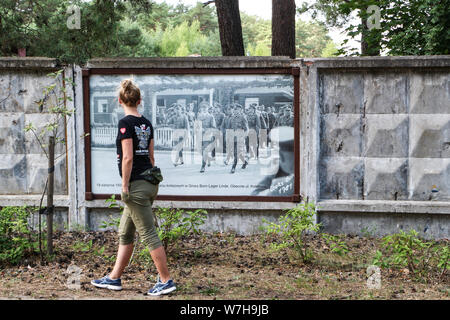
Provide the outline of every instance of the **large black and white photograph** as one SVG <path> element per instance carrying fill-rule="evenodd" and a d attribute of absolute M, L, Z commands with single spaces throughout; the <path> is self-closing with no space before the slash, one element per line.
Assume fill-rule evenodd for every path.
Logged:
<path fill-rule="evenodd" d="M 161 168 L 164 180 L 159 185 L 159 195 L 226 196 L 292 196 L 294 189 L 294 87 L 292 75 L 280 74 L 193 75 L 90 75 L 91 170 L 92 192 L 96 194 L 118 194 L 122 185 L 115 160 L 118 121 L 125 115 L 117 97 L 117 87 L 124 78 L 132 78 L 141 89 L 142 101 L 137 110 L 152 122 L 154 133 L 155 165 Z"/>

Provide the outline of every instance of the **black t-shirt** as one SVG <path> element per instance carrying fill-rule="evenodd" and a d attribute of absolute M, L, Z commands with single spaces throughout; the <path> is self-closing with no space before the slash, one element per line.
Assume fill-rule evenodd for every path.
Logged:
<path fill-rule="evenodd" d="M 152 167 L 149 156 L 149 150 L 148 150 L 150 143 L 154 136 L 151 122 L 143 116 L 139 117 L 128 115 L 121 119 L 118 124 L 118 133 L 116 141 L 117 153 L 117 159 L 120 177 L 122 177 L 122 161 L 123 155 L 121 141 L 122 139 L 133 138 L 133 161 L 130 181 L 143 179 L 139 174 Z"/>

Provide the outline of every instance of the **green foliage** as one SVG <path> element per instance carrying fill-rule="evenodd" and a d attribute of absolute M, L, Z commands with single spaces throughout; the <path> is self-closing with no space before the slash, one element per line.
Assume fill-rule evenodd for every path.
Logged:
<path fill-rule="evenodd" d="M 115 218 L 111 215 L 109 215 L 109 219 L 106 221 L 102 221 L 101 225 L 100 226 L 105 229 L 109 228 L 113 228 L 118 229 L 118 228 L 120 224 L 120 217 Z M 124 207 L 120 205 L 117 201 L 114 194 L 110 198 L 105 200 L 105 204 L 106 202 L 108 204 L 108 208 L 117 208 L 120 210 L 120 214 L 124 213 L 123 212 Z"/>
<path fill-rule="evenodd" d="M 425 241 L 419 238 L 417 231 L 411 230 L 407 233 L 403 231 L 399 233 L 383 237 L 381 250 L 377 250 L 372 264 L 385 268 L 406 268 L 415 275 L 419 277 L 425 277 L 430 274 L 435 273 L 442 275 L 450 269 L 449 261 L 450 257 L 448 244 L 442 244 L 432 241 Z"/>
<path fill-rule="evenodd" d="M 198 20 L 190 24 L 186 21 L 179 25 L 170 27 L 163 33 L 161 41 L 161 52 L 162 56 L 185 56 L 196 53 L 201 54 L 201 52 L 194 52 L 197 50 L 201 50 L 202 44 L 207 40 L 206 36 L 202 35 L 199 28 L 200 26 Z"/>
<path fill-rule="evenodd" d="M 332 40 L 328 41 L 324 49 L 322 50 L 321 57 L 334 57 L 339 55 L 339 51 L 336 45 Z"/>
<path fill-rule="evenodd" d="M 321 57 L 323 52 L 327 47 L 327 45 L 331 46 L 333 43 L 332 39 L 327 34 L 328 31 L 324 24 L 315 22 L 305 22 L 299 19 L 296 23 L 296 29 L 295 33 L 296 41 L 296 57 Z"/>
<path fill-rule="evenodd" d="M 35 245 L 35 237 L 28 223 L 28 219 L 31 211 L 29 207 L 24 206 L 22 207 L 4 207 L 0 212 L 0 263 L 8 263 L 15 264 L 19 262 L 25 255 L 33 252 Z"/>
<path fill-rule="evenodd" d="M 361 35 L 368 46 L 366 55 L 379 55 L 381 51 L 391 55 L 427 55 L 448 54 L 450 49 L 450 19 L 447 18 L 450 11 L 450 0 L 354 0 L 343 1 L 339 0 L 318 0 L 312 3 L 304 2 L 298 11 L 302 13 L 310 13 L 313 18 L 321 17 L 327 26 L 345 28 L 348 38 L 341 44 L 340 53 L 348 55 L 360 55 L 357 50 L 346 48 L 349 38 L 360 39 Z M 373 13 L 366 11 L 371 4 L 380 7 L 380 29 L 374 28 L 370 31 L 365 24 Z M 357 17 L 356 21 L 351 20 L 353 16 Z"/>
<path fill-rule="evenodd" d="M 272 39 L 271 32 L 271 21 L 260 18 L 257 16 L 249 15 L 241 12 L 241 17 L 242 31 L 244 46 L 246 54 L 252 56 L 271 56 L 271 43 Z"/>
<path fill-rule="evenodd" d="M 318 232 L 320 228 L 320 224 L 315 224 L 314 217 L 316 213 L 315 205 L 312 203 L 303 203 L 298 205 L 298 206 L 287 211 L 287 213 L 279 217 L 278 223 L 270 222 L 263 218 L 263 223 L 268 223 L 265 228 L 267 234 L 275 234 L 281 236 L 281 243 L 272 243 L 271 248 L 276 251 L 288 248 L 293 248 L 299 255 L 303 262 L 309 262 L 312 258 L 312 254 L 307 245 L 305 239 L 306 234 L 309 232 Z"/>
<path fill-rule="evenodd" d="M 323 233 L 322 236 L 325 240 L 327 244 L 330 248 L 330 251 L 339 255 L 342 256 L 348 253 L 349 251 L 347 244 L 343 241 L 341 240 L 339 236 L 335 236 L 330 234 Z"/>
<path fill-rule="evenodd" d="M 61 62 L 83 64 L 89 59 L 95 57 L 149 57 L 197 55 L 208 56 L 221 56 L 221 47 L 217 16 L 215 5 L 205 6 L 199 1 L 194 7 L 182 4 L 172 5 L 143 0 L 102 0 L 94 1 L 74 0 L 70 1 L 56 0 L 5 0 L 0 3 L 0 33 L 2 38 L 0 42 L 0 54 L 5 56 L 17 54 L 18 48 L 26 47 L 28 56 L 44 56 L 58 58 Z M 271 54 L 271 21 L 241 13 L 244 45 L 248 56 L 266 56 Z M 297 38 L 298 56 L 319 56 L 329 40 L 326 29 L 315 23 L 306 23 L 298 22 L 297 33 L 303 37 Z M 72 13 L 67 13 L 68 5 L 76 5 L 80 8 L 81 20 L 81 29 L 69 29 L 66 22 Z"/>
<path fill-rule="evenodd" d="M 170 251 L 180 238 L 193 234 L 200 234 L 199 227 L 204 224 L 208 211 L 199 209 L 194 211 L 185 211 L 181 209 L 171 208 L 162 208 L 158 207 L 153 210 L 156 219 L 155 223 L 157 228 L 159 237 L 163 243 L 166 250 Z M 116 218 L 110 216 L 109 220 L 102 222 L 101 227 L 104 228 L 113 227 L 117 229 L 120 223 L 120 217 Z M 123 207 L 119 204 L 115 198 L 115 194 L 105 201 L 107 202 L 109 208 L 120 208 L 121 215 L 123 211 Z"/>
<path fill-rule="evenodd" d="M 80 241 L 76 241 L 72 246 L 72 249 L 76 251 L 85 252 L 89 252 L 91 251 L 93 247 L 93 243 L 92 239 L 87 242 Z"/>
<path fill-rule="evenodd" d="M 450 0 L 403 0 L 396 2 L 395 6 L 385 6 L 382 13 L 383 21 L 383 29 L 386 33 L 386 39 L 382 42 L 392 55 L 425 55 L 450 54 L 450 21 L 449 17 L 450 7 Z"/>
<path fill-rule="evenodd" d="M 157 208 L 155 211 L 158 227 L 158 234 L 166 250 L 169 252 L 180 238 L 193 234 L 200 234 L 199 227 L 204 224 L 208 211 L 200 209 L 193 211 L 185 211 L 181 209 L 171 208 Z"/>
<path fill-rule="evenodd" d="M 49 120 L 45 123 L 40 123 L 41 129 L 38 130 L 33 123 L 29 123 L 25 126 L 24 131 L 33 133 L 43 152 L 48 157 L 47 149 L 48 145 L 47 143 L 49 134 L 55 138 L 55 144 L 66 144 L 65 132 L 64 128 L 67 117 L 71 117 L 74 113 L 74 109 L 68 109 L 66 105 L 66 100 L 71 101 L 71 98 L 66 95 L 67 87 L 75 84 L 68 78 L 63 78 L 62 74 L 63 70 L 62 69 L 47 75 L 53 81 L 42 89 L 42 99 L 35 101 L 37 107 L 37 111 L 41 112 L 46 111 L 50 115 Z M 60 156 L 55 156 L 55 160 L 64 154 L 65 150 Z M 65 81 L 66 86 L 62 85 Z M 84 137 L 85 135 L 80 136 Z"/>
<path fill-rule="evenodd" d="M 241 13 L 241 19 L 244 45 L 246 54 L 252 56 L 270 56 L 271 54 L 272 37 L 271 20 L 262 19 L 256 16 Z M 320 57 L 327 44 L 333 40 L 328 36 L 328 32 L 323 24 L 314 22 L 306 22 L 301 20 L 297 20 L 295 33 L 296 41 L 296 57 Z"/>

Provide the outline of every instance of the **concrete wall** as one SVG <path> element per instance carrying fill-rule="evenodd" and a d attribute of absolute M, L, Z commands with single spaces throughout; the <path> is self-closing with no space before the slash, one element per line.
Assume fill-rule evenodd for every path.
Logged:
<path fill-rule="evenodd" d="M 448 238 L 450 234 L 450 56 L 430 57 L 401 57 L 306 59 L 292 60 L 282 57 L 135 59 L 94 59 L 87 64 L 89 68 L 232 68 L 300 67 L 300 189 L 303 199 L 317 202 L 319 209 L 317 218 L 327 232 L 382 235 L 404 229 L 415 228 L 425 237 Z M 0 206 L 28 204 L 37 205 L 40 199 L 39 193 L 45 181 L 46 164 L 30 138 L 24 135 L 22 130 L 28 119 L 41 123 L 46 114 L 33 110 L 33 103 L 48 80 L 45 75 L 49 69 L 57 67 L 55 60 L 31 58 L 0 58 L 0 170 Z M 68 107 L 77 110 L 71 120 L 67 122 L 67 155 L 59 165 L 56 202 L 59 224 L 77 228 L 96 229 L 110 214 L 117 216 L 117 212 L 108 208 L 103 200 L 85 201 L 84 142 L 79 137 L 83 132 L 83 101 L 81 68 L 77 66 L 65 66 L 65 76 L 73 79 L 77 86 L 68 89 Z M 164 201 L 156 201 L 155 206 L 170 206 L 189 209 L 204 208 L 211 214 L 203 230 L 216 231 L 232 230 L 242 234 L 258 232 L 262 219 L 275 220 L 283 210 L 294 207 L 293 203 Z"/>
<path fill-rule="evenodd" d="M 449 237 L 450 165 L 450 80 L 449 57 L 408 57 L 333 59 L 312 59 L 303 61 L 303 89 L 305 97 L 302 102 L 302 109 L 308 113 L 302 115 L 313 132 L 304 136 L 310 143 L 303 153 L 314 150 L 308 160 L 312 173 L 309 182 L 309 195 L 317 200 L 320 207 L 319 221 L 323 223 L 326 231 L 359 233 L 370 224 L 376 236 L 414 227 L 425 237 Z"/>
<path fill-rule="evenodd" d="M 50 116 L 47 109 L 40 110 L 36 102 L 43 98 L 43 89 L 52 83 L 52 79 L 46 76 L 54 65 L 51 63 L 35 69 L 30 68 L 14 70 L 0 68 L 0 194 L 8 195 L 31 194 L 40 194 L 45 186 L 47 171 L 47 159 L 41 148 L 31 132 L 25 133 L 25 126 L 31 123 L 36 127 L 38 133 L 43 130 L 43 125 L 48 122 Z M 55 179 L 55 186 L 56 194 L 67 194 L 66 160 L 63 156 L 56 160 Z M 59 144 L 56 149 L 56 156 L 60 155 L 66 147 Z M 59 85 L 56 89 L 57 94 L 62 83 L 60 78 L 55 81 Z M 41 137 L 47 142 L 47 136 Z M 62 126 L 62 134 L 64 134 L 64 126 Z"/>

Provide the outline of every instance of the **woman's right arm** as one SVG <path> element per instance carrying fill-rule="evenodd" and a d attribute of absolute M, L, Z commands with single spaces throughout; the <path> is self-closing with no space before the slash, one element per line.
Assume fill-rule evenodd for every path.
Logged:
<path fill-rule="evenodd" d="M 150 141 L 149 146 L 149 155 L 150 161 L 153 167 L 155 166 L 154 151 L 154 140 L 153 137 Z"/>

